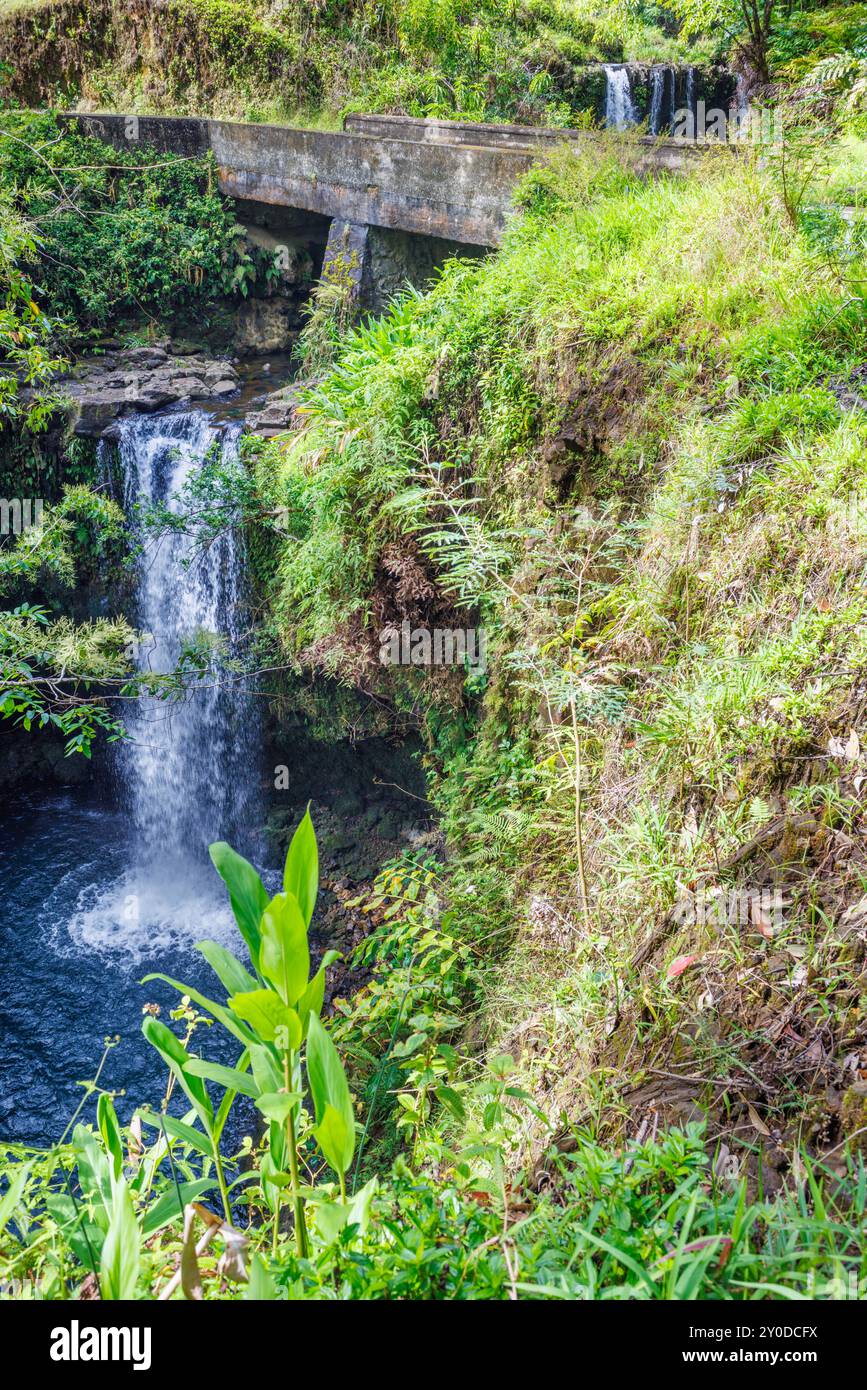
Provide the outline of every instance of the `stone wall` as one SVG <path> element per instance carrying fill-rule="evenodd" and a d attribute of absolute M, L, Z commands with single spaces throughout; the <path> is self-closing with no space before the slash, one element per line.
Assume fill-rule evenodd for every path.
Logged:
<path fill-rule="evenodd" d="M 471 246 L 446 239 L 421 236 L 406 232 L 372 227 L 369 242 L 369 273 L 366 308 L 375 313 L 381 312 L 391 300 L 408 285 L 420 289 L 429 283 L 439 268 L 448 260 L 455 256 L 482 257 L 487 248 Z"/>

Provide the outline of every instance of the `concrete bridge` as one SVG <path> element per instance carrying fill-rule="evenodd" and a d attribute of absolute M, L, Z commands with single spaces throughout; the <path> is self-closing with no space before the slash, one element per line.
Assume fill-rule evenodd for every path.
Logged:
<path fill-rule="evenodd" d="M 590 132 L 424 120 L 395 116 L 347 116 L 343 131 L 333 132 L 208 119 L 73 113 L 64 118 L 118 148 L 137 143 L 185 156 L 200 157 L 211 151 L 217 164 L 221 191 L 241 201 L 253 222 L 274 232 L 290 230 L 321 237 L 326 266 L 341 257 L 350 268 L 359 297 L 374 308 L 386 300 L 401 279 L 418 282 L 433 265 L 458 249 L 476 248 L 478 252 L 499 244 L 508 216 L 515 184 L 539 157 L 563 142 L 586 144 L 604 138 Z M 649 170 L 683 170 L 701 158 L 701 147 L 689 142 L 637 137 L 634 143 L 637 167 Z"/>

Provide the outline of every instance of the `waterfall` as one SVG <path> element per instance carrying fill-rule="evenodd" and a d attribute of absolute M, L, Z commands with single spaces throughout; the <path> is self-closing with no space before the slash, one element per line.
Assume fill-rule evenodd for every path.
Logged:
<path fill-rule="evenodd" d="M 649 119 L 649 130 L 652 135 L 657 136 L 661 133 L 663 105 L 666 81 L 666 68 L 659 66 L 654 66 L 651 70 L 651 89 Z"/>
<path fill-rule="evenodd" d="M 93 890 L 80 901 L 70 928 L 74 940 L 91 948 L 119 948 L 138 955 L 154 947 L 187 946 L 204 935 L 233 937 L 221 888 L 206 851 L 212 841 L 224 838 L 249 855 L 251 834 L 260 823 L 257 768 L 261 740 L 255 701 L 230 663 L 242 653 L 244 622 L 244 542 L 229 529 L 199 544 L 195 531 L 169 530 L 141 534 L 138 554 L 135 623 L 142 637 L 136 658 L 140 671 L 173 673 L 185 651 L 196 651 L 196 668 L 184 680 L 177 698 L 145 693 L 119 710 L 129 737 L 114 745 L 116 781 L 132 835 L 130 863 L 119 879 Z M 216 449 L 224 467 L 237 461 L 240 425 L 218 426 L 202 411 L 130 417 L 120 422 L 118 452 L 127 516 L 134 515 L 135 504 L 160 504 L 180 516 L 179 491 Z"/>
<path fill-rule="evenodd" d="M 687 70 L 686 85 L 686 107 L 691 114 L 693 123 L 692 128 L 695 133 L 696 101 L 696 71 L 693 66 L 689 66 Z"/>
<path fill-rule="evenodd" d="M 637 116 L 631 93 L 629 75 L 626 68 L 605 64 L 606 86 L 605 121 L 608 128 L 623 129 L 637 123 Z"/>
<path fill-rule="evenodd" d="M 734 139 L 748 139 L 751 132 L 751 110 L 747 90 L 746 81 L 742 74 L 736 73 L 736 86 L 733 103 L 730 109 L 730 123 L 734 129 Z"/>
<path fill-rule="evenodd" d="M 243 553 L 231 529 L 199 550 L 194 533 L 170 532 L 144 542 L 138 562 L 137 625 L 145 635 L 139 656 L 139 669 L 166 674 L 175 669 L 185 644 L 195 642 L 205 653 L 207 663 L 200 679 L 193 677 L 183 698 L 174 702 L 147 695 L 134 705 L 126 722 L 131 741 L 120 745 L 121 778 L 142 851 L 148 855 L 167 843 L 187 853 L 201 854 L 214 839 L 234 837 L 248 830 L 255 795 L 251 783 L 255 745 L 252 703 L 237 678 L 226 672 L 223 657 L 234 658 L 240 649 L 243 623 Z M 179 490 L 215 448 L 221 449 L 223 467 L 237 461 L 240 426 L 228 426 L 223 434 L 202 411 L 169 416 L 137 416 L 122 423 L 119 450 L 128 515 L 134 502 L 165 504 L 177 515 Z M 225 649 L 207 655 L 221 641 Z"/>
<path fill-rule="evenodd" d="M 697 110 L 696 101 L 695 68 L 686 68 L 686 108 L 689 112 L 689 122 L 688 126 L 689 138 L 695 140 L 705 132 L 697 130 L 696 121 Z"/>

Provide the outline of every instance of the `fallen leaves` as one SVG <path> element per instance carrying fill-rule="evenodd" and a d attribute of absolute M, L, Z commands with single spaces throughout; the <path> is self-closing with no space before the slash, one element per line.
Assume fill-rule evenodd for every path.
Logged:
<path fill-rule="evenodd" d="M 848 761 L 857 761 L 861 754 L 861 747 L 859 737 L 855 730 L 851 729 L 845 740 L 835 737 L 830 738 L 826 746 L 830 756 Z"/>
<path fill-rule="evenodd" d="M 765 1137 L 771 1138 L 771 1132 L 759 1115 L 755 1108 L 751 1103 L 747 1102 L 747 1112 L 751 1124 L 756 1131 Z"/>
<path fill-rule="evenodd" d="M 246 1236 L 200 1203 L 189 1203 L 184 1210 L 184 1226 L 180 1266 L 160 1294 L 160 1301 L 168 1301 L 180 1286 L 186 1299 L 193 1301 L 204 1301 L 204 1291 L 199 1261 L 218 1234 L 224 1241 L 224 1248 L 217 1262 L 217 1278 L 246 1283 L 248 1276 L 245 1253 L 250 1242 Z M 197 1242 L 195 1238 L 195 1225 L 197 1217 L 207 1227 Z"/>

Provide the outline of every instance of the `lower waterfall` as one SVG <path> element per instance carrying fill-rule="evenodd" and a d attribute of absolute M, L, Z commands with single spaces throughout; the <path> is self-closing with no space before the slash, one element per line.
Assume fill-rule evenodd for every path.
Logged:
<path fill-rule="evenodd" d="M 173 854 L 202 858 L 212 840 L 247 837 L 256 812 L 256 766 L 259 741 L 254 702 L 225 664 L 240 654 L 244 624 L 244 547 L 230 529 L 200 547 L 194 532 L 169 530 L 144 541 L 139 555 L 136 623 L 142 635 L 137 661 L 140 670 L 168 675 L 177 667 L 187 645 L 192 644 L 200 664 L 195 674 L 186 678 L 180 700 L 145 694 L 125 717 L 130 740 L 117 746 L 122 799 L 130 810 L 143 858 L 170 849 Z M 214 450 L 220 452 L 223 467 L 237 462 L 240 426 L 216 427 L 203 411 L 166 416 L 137 416 L 122 422 L 119 450 L 128 516 L 135 504 L 162 504 L 177 516 L 181 489 Z"/>

